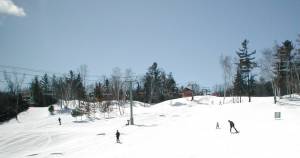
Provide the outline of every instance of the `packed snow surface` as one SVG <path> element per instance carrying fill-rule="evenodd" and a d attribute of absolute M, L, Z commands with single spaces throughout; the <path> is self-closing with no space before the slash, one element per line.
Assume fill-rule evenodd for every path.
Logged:
<path fill-rule="evenodd" d="M 100 158 L 202 158 L 286 158 L 299 158 L 300 154 L 300 107 L 290 104 L 283 104 L 275 105 L 272 98 L 253 98 L 251 103 L 247 103 L 247 98 L 243 98 L 243 103 L 231 103 L 230 98 L 227 98 L 227 103 L 220 105 L 223 98 L 208 96 L 200 96 L 191 101 L 189 97 L 166 101 L 155 105 L 143 107 L 143 104 L 136 104 L 133 109 L 134 113 L 134 121 L 135 125 L 125 126 L 129 116 L 130 109 L 125 107 L 125 115 L 120 115 L 117 109 L 104 119 L 103 114 L 98 114 L 95 119 L 77 118 L 77 120 L 68 113 L 49 115 L 47 108 L 31 108 L 27 111 L 19 114 L 19 122 L 14 119 L 6 123 L 0 124 L 0 158 Z M 239 134 L 231 134 L 229 131 L 229 125 L 228 120 L 232 120 L 240 132 Z M 116 143 L 115 133 L 118 128 L 121 134 L 120 139 L 121 143 Z M 274 112 L 281 112 L 281 119 L 274 119 Z M 58 125 L 58 116 L 62 121 L 62 125 Z M 218 121 L 220 125 L 220 129 L 215 129 Z"/>

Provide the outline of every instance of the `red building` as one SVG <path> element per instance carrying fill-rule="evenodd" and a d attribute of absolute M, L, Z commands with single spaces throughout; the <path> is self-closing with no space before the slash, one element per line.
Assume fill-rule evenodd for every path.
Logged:
<path fill-rule="evenodd" d="M 192 90 L 188 88 L 184 88 L 182 92 L 182 97 L 193 97 L 193 91 Z"/>

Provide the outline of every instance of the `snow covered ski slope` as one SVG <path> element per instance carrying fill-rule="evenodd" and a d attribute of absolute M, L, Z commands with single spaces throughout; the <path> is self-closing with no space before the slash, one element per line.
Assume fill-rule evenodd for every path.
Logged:
<path fill-rule="evenodd" d="M 166 101 L 149 107 L 144 107 L 137 104 L 134 108 L 134 116 L 135 126 L 127 126 L 125 125 L 129 117 L 129 108 L 125 108 L 125 115 L 120 116 L 117 111 L 111 114 L 110 118 L 102 118 L 103 114 L 99 114 L 97 119 L 90 120 L 77 118 L 77 121 L 68 114 L 57 114 L 53 116 L 49 115 L 47 108 L 31 108 L 27 111 L 19 114 L 19 122 L 12 120 L 4 124 L 0 125 L 0 158 L 54 158 L 58 157 L 67 158 L 175 158 L 251 158 L 299 158 L 300 154 L 300 107 L 288 105 L 274 105 L 271 98 L 252 98 L 253 102 L 248 103 L 246 97 L 243 103 L 227 103 L 223 105 L 218 105 L 222 98 L 207 96 L 198 96 L 193 102 L 188 98 L 184 98 Z M 228 120 L 232 120 L 240 134 L 230 134 Z M 118 128 L 121 134 L 120 139 L 121 143 L 116 143 L 115 133 Z M 281 112 L 282 118 L 276 121 L 274 117 L 274 112 Z M 62 125 L 58 125 L 58 116 L 62 121 Z M 219 122 L 220 129 L 216 129 L 216 122 Z"/>

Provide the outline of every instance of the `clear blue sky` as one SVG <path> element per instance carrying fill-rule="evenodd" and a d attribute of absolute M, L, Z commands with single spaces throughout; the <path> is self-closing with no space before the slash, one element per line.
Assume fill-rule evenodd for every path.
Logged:
<path fill-rule="evenodd" d="M 222 83 L 222 74 L 219 59 L 221 53 L 235 57 L 235 53 L 243 39 L 247 38 L 250 42 L 250 50 L 256 49 L 258 55 L 264 48 L 271 48 L 275 41 L 281 42 L 285 40 L 295 40 L 300 32 L 300 0 L 147 0 L 58 0 L 3 0 L 11 2 L 22 11 L 19 15 L 6 13 L 0 9 L 0 64 L 8 65 L 66 73 L 71 69 L 76 70 L 81 64 L 86 64 L 90 75 L 110 75 L 114 67 L 119 67 L 123 70 L 130 67 L 135 74 L 142 75 L 154 61 L 167 72 L 172 72 L 178 83 L 185 84 L 189 81 L 195 81 L 204 86 L 212 86 L 218 83 Z M 2 10 L 6 9 L 2 5 Z"/>

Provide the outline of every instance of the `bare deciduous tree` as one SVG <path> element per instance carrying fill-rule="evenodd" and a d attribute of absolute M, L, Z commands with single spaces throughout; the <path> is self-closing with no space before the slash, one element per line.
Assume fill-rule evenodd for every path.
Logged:
<path fill-rule="evenodd" d="M 120 97 L 120 93 L 122 81 L 121 78 L 122 76 L 121 69 L 117 67 L 115 69 L 114 67 L 111 77 L 111 85 L 113 96 L 115 100 L 119 101 Z"/>
<path fill-rule="evenodd" d="M 87 66 L 85 63 L 84 65 L 80 65 L 79 69 L 79 73 L 80 75 L 82 80 L 83 86 L 84 87 L 86 88 L 87 87 L 86 83 L 87 73 L 88 73 Z M 81 105 L 81 101 L 82 100 L 78 99 L 79 104 L 79 108 Z"/>
<path fill-rule="evenodd" d="M 18 120 L 18 117 L 17 117 L 19 110 L 19 94 L 21 91 L 22 85 L 24 81 L 25 77 L 25 74 L 23 74 L 19 79 L 18 74 L 17 72 L 13 72 L 13 79 L 12 76 L 7 73 L 9 72 L 4 71 L 4 78 L 7 83 L 8 89 L 8 90 L 11 94 L 15 95 L 17 99 L 16 98 L 16 102 L 17 100 L 16 105 L 15 111 L 16 115 L 16 120 Z"/>
<path fill-rule="evenodd" d="M 20 91 L 25 78 L 25 74 L 23 74 L 19 79 L 18 74 L 17 72 L 13 72 L 13 79 L 12 76 L 8 74 L 9 73 L 5 71 L 3 72 L 4 74 L 4 78 L 7 83 L 8 89 L 8 90 L 11 94 L 18 95 L 16 94 L 20 92 Z"/>
<path fill-rule="evenodd" d="M 85 88 L 86 86 L 86 80 L 88 73 L 88 68 L 86 64 L 82 65 L 80 65 L 79 69 L 79 73 L 82 79 L 83 85 Z"/>
<path fill-rule="evenodd" d="M 122 81 L 122 73 L 120 68 L 116 67 L 115 69 L 114 67 L 111 77 L 111 82 L 112 94 L 115 101 L 116 99 L 117 103 L 117 104 L 120 114 L 122 114 L 120 104 L 120 94 L 123 82 Z"/>
<path fill-rule="evenodd" d="M 270 49 L 266 49 L 262 51 L 262 57 L 259 62 L 260 69 L 262 77 L 268 81 L 271 81 L 272 85 L 273 92 L 274 96 L 274 102 L 276 105 L 276 97 L 279 90 L 275 80 L 275 75 L 273 71 L 273 65 L 275 62 L 273 51 Z"/>
<path fill-rule="evenodd" d="M 223 105 L 225 102 L 226 94 L 227 90 L 230 85 L 229 85 L 232 81 L 233 76 L 232 73 L 232 62 L 231 62 L 232 60 L 230 56 L 223 56 L 223 53 L 220 57 L 220 63 L 223 71 L 224 87 L 224 92 Z"/>

